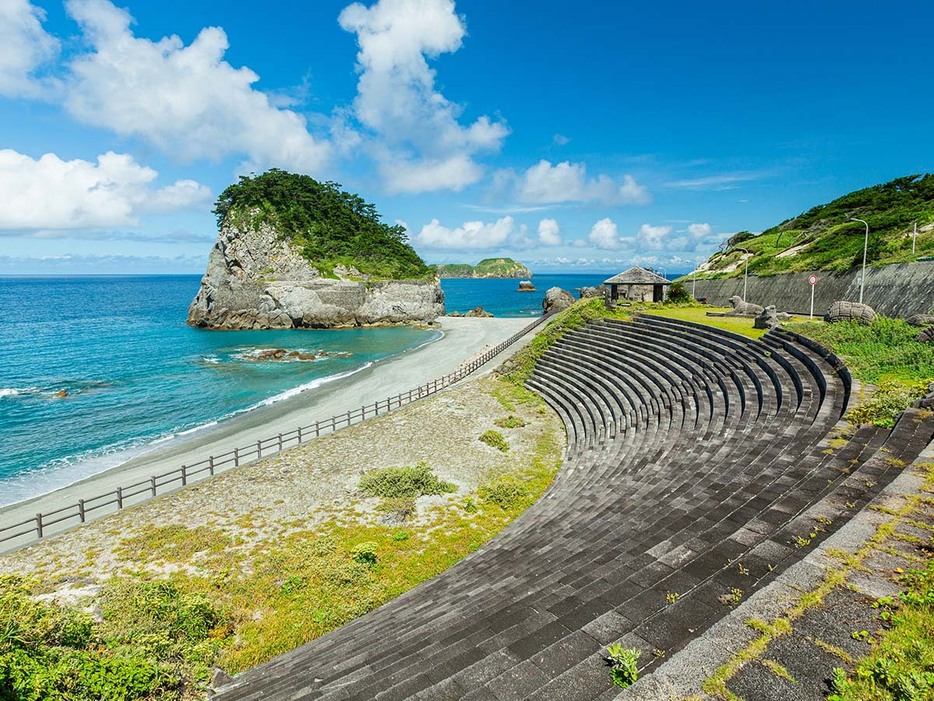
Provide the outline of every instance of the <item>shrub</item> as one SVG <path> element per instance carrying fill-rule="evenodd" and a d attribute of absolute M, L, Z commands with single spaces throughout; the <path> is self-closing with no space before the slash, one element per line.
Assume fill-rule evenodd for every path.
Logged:
<path fill-rule="evenodd" d="M 500 432 L 493 430 L 488 430 L 479 436 L 479 440 L 487 445 L 503 452 L 508 452 L 509 446 L 502 434 Z"/>
<path fill-rule="evenodd" d="M 666 302 L 674 304 L 680 304 L 693 302 L 694 298 L 688 292 L 683 281 L 673 282 L 670 287 Z"/>
<path fill-rule="evenodd" d="M 529 498 L 529 491 L 523 484 L 508 478 L 501 478 L 494 481 L 481 485 L 478 491 L 479 496 L 486 502 L 499 506 L 506 511 L 512 509 Z"/>
<path fill-rule="evenodd" d="M 394 498 L 415 498 L 425 495 L 436 495 L 456 491 L 456 486 L 450 483 L 439 480 L 426 462 L 422 461 L 413 466 L 381 468 L 368 471 L 360 479 L 359 488 L 365 495 L 373 497 Z"/>
<path fill-rule="evenodd" d="M 377 543 L 367 541 L 356 545 L 352 550 L 352 557 L 355 562 L 367 565 L 374 565 L 377 561 Z"/>

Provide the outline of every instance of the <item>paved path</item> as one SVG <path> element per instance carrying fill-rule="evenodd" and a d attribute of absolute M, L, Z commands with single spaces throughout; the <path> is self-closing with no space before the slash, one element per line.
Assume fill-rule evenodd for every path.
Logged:
<path fill-rule="evenodd" d="M 932 421 L 902 420 L 892 432 L 866 427 L 847 436 L 842 447 L 830 446 L 827 435 L 839 429 L 853 389 L 849 373 L 831 353 L 783 331 L 773 331 L 760 342 L 685 322 L 643 316 L 636 323 L 598 322 L 568 334 L 543 357 L 529 383 L 563 416 L 569 438 L 568 459 L 546 495 L 489 544 L 435 579 L 327 635 L 241 675 L 220 691 L 219 699 L 361 699 L 582 700 L 615 698 L 620 690 L 612 686 L 603 646 L 615 641 L 641 650 L 640 665 L 645 673 L 697 637 L 847 521 L 932 439 Z"/>

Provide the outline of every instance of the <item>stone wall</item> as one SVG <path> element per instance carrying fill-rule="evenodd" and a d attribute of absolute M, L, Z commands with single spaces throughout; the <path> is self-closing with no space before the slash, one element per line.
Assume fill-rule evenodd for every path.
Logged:
<path fill-rule="evenodd" d="M 934 261 L 894 264 L 879 268 L 867 268 L 863 300 L 881 314 L 894 317 L 906 317 L 913 314 L 930 312 L 934 306 Z M 810 304 L 810 286 L 807 281 L 809 272 L 776 275 L 769 277 L 748 277 L 747 301 L 764 306 L 774 303 L 779 311 L 808 314 Z M 814 309 L 815 315 L 823 315 L 833 302 L 840 300 L 859 301 L 860 269 L 841 274 L 815 272 L 819 279 L 816 287 Z M 728 298 L 733 295 L 743 296 L 743 278 L 724 280 L 696 280 L 696 298 L 706 298 L 711 305 L 729 306 Z M 688 277 L 685 281 L 688 292 L 692 292 L 694 283 Z"/>

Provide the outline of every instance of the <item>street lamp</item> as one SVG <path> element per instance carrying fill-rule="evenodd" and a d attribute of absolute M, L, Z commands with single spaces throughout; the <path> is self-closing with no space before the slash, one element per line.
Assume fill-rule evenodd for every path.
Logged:
<path fill-rule="evenodd" d="M 748 258 L 750 254 L 748 250 L 740 247 L 736 247 L 736 251 L 737 250 L 743 251 L 746 255 L 744 259 L 745 266 L 744 273 L 743 301 L 745 302 L 748 301 L 746 296 L 747 294 L 748 268 Z"/>
<path fill-rule="evenodd" d="M 865 233 L 863 257 L 862 268 L 860 283 L 859 304 L 863 303 L 865 279 L 866 264 L 868 245 L 869 226 L 867 222 L 861 219 L 850 217 L 851 220 L 863 223 L 865 226 Z"/>

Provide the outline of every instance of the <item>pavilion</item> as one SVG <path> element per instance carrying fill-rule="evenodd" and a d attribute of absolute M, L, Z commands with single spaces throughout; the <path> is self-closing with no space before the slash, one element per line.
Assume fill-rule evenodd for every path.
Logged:
<path fill-rule="evenodd" d="M 667 298 L 668 287 L 672 283 L 667 279 L 653 272 L 640 267 L 635 266 L 604 281 L 604 283 L 609 289 L 608 303 L 612 304 L 620 300 L 662 302 Z"/>

